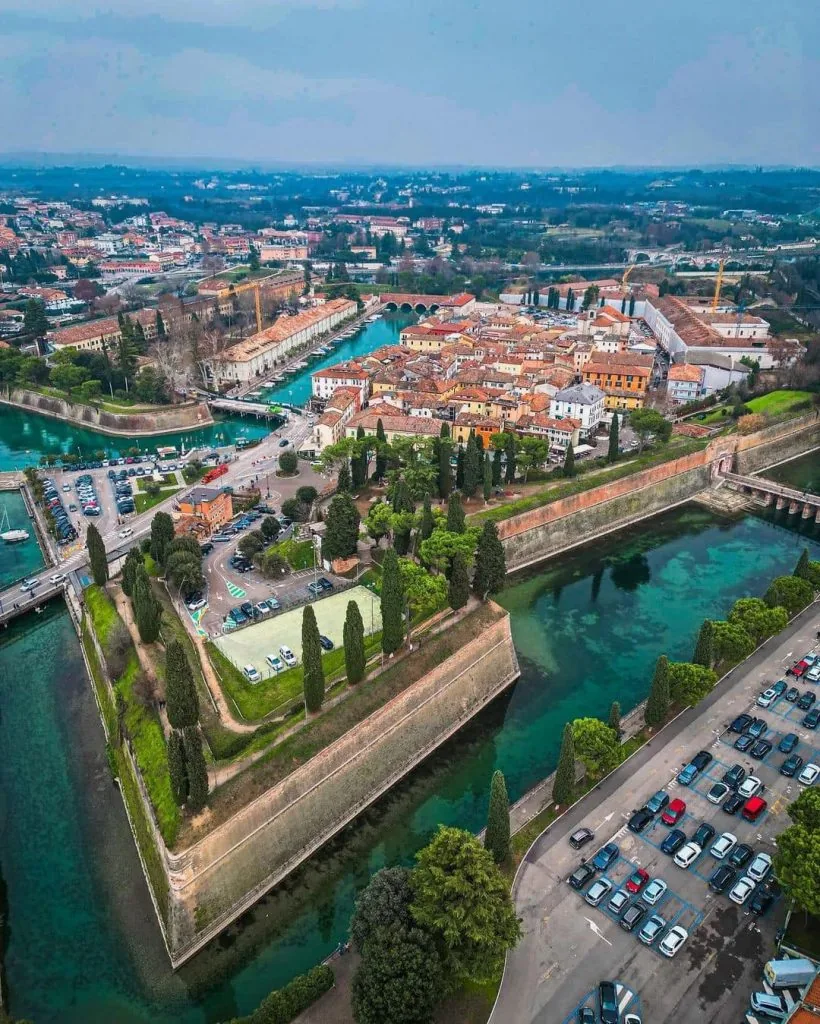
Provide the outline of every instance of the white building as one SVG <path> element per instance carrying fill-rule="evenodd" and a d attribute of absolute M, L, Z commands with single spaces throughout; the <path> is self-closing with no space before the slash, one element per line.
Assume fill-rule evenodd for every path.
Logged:
<path fill-rule="evenodd" d="M 741 318 L 739 323 L 736 315 L 691 309 L 686 303 L 676 297 L 666 296 L 662 298 L 647 300 L 643 317 L 661 345 L 676 361 L 690 361 L 689 354 L 694 351 L 734 357 L 737 361 L 744 356 L 757 360 L 762 370 L 775 366 L 775 358 L 767 343 L 769 324 L 757 317 Z"/>
<path fill-rule="evenodd" d="M 339 387 L 356 389 L 359 393 L 360 405 L 364 404 L 369 393 L 369 375 L 363 370 L 354 364 L 341 363 L 316 372 L 312 374 L 312 393 L 314 397 L 323 400 L 328 400 Z"/>
<path fill-rule="evenodd" d="M 572 419 L 580 422 L 580 435 L 586 437 L 595 431 L 604 417 L 605 392 L 594 385 L 581 383 L 557 391 L 550 401 L 550 416 L 554 419 Z"/>

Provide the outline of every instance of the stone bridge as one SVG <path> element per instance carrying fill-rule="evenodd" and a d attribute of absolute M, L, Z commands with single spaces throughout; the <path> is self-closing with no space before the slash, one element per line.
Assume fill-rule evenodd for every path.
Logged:
<path fill-rule="evenodd" d="M 724 481 L 735 490 L 748 494 L 765 506 L 774 505 L 777 510 L 788 508 L 789 515 L 800 512 L 803 519 L 815 518 L 820 508 L 820 496 L 806 493 L 760 477 L 742 475 L 725 471 L 720 474 Z"/>

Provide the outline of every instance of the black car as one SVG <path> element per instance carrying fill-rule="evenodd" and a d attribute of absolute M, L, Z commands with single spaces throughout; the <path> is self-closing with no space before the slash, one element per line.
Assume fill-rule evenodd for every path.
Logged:
<path fill-rule="evenodd" d="M 570 835 L 569 840 L 570 845 L 575 849 L 579 849 L 594 839 L 594 833 L 590 828 L 583 827 L 578 829 Z"/>
<path fill-rule="evenodd" d="M 753 720 L 753 716 L 743 713 L 734 719 L 734 721 L 730 724 L 729 729 L 730 732 L 741 734 L 744 733 Z"/>
<path fill-rule="evenodd" d="M 768 725 L 765 719 L 759 718 L 754 718 L 748 729 L 748 734 L 756 740 L 763 738 L 768 731 Z"/>
<path fill-rule="evenodd" d="M 749 903 L 749 908 L 751 912 L 757 916 L 763 915 L 779 895 L 781 891 L 779 886 L 776 881 L 772 879 L 760 886 L 755 890 Z"/>
<path fill-rule="evenodd" d="M 250 602 L 243 602 L 239 607 L 242 612 L 249 618 L 254 618 L 254 605 Z"/>
<path fill-rule="evenodd" d="M 778 750 L 783 753 L 790 754 L 793 752 L 799 741 L 797 734 L 793 733 L 788 733 L 783 736 L 778 745 Z"/>
<path fill-rule="evenodd" d="M 755 741 L 753 737 L 747 734 L 741 734 L 734 743 L 734 748 L 741 752 L 746 752 L 754 745 Z"/>
<path fill-rule="evenodd" d="M 619 1004 L 616 986 L 613 982 L 606 981 L 602 981 L 599 985 L 598 999 L 599 1003 L 599 1013 L 601 1024 L 619 1024 L 620 1017 L 619 1010 Z"/>
<path fill-rule="evenodd" d="M 746 777 L 747 772 L 742 766 L 735 764 L 723 774 L 722 781 L 732 789 L 736 790 Z"/>
<path fill-rule="evenodd" d="M 764 739 L 756 742 L 750 751 L 750 755 L 753 759 L 760 760 L 766 757 L 768 753 L 772 750 L 772 743 Z"/>
<path fill-rule="evenodd" d="M 805 691 L 800 697 L 797 702 L 797 708 L 801 710 L 809 710 L 815 702 L 816 698 L 815 694 L 811 691 Z"/>
<path fill-rule="evenodd" d="M 745 805 L 745 799 L 736 793 L 732 793 L 722 805 L 723 811 L 731 815 L 735 814 Z"/>
<path fill-rule="evenodd" d="M 647 907 L 642 903 L 638 902 L 631 905 L 622 916 L 619 921 L 620 926 L 626 931 L 631 932 L 642 920 L 647 912 Z"/>
<path fill-rule="evenodd" d="M 787 777 L 794 777 L 798 771 L 803 767 L 804 759 L 800 756 L 792 753 L 783 763 L 780 768 L 780 774 Z"/>
<path fill-rule="evenodd" d="M 581 865 L 568 877 L 568 883 L 573 889 L 582 890 L 595 874 L 595 870 L 589 862 Z"/>
<path fill-rule="evenodd" d="M 320 644 L 323 649 L 327 651 L 333 650 L 335 645 L 332 640 L 325 635 L 320 634 L 319 639 Z"/>
<path fill-rule="evenodd" d="M 820 708 L 814 708 L 805 715 L 802 721 L 802 725 L 805 727 L 813 730 L 817 728 L 820 723 Z"/>
<path fill-rule="evenodd" d="M 703 772 L 713 759 L 713 756 L 708 751 L 701 750 L 692 758 L 690 763 L 695 766 L 698 772 Z"/>
<path fill-rule="evenodd" d="M 672 855 L 678 851 L 687 841 L 687 836 L 681 829 L 672 829 L 668 834 L 661 844 L 661 851 L 666 854 Z"/>
<path fill-rule="evenodd" d="M 639 835 L 653 820 L 654 816 L 652 812 L 646 808 L 642 808 L 633 814 L 629 821 L 628 826 L 629 830 Z"/>
<path fill-rule="evenodd" d="M 792 687 L 788 689 L 785 695 L 785 700 L 791 703 L 795 703 L 799 699 L 799 691 L 796 687 Z"/>
<path fill-rule="evenodd" d="M 334 590 L 334 584 L 330 580 L 325 577 L 318 577 L 317 582 L 322 589 L 326 591 Z"/>
<path fill-rule="evenodd" d="M 716 830 L 710 823 L 703 823 L 698 827 L 691 840 L 702 848 L 705 848 L 715 835 Z"/>
<path fill-rule="evenodd" d="M 213 550 L 214 546 L 212 542 L 208 541 L 200 545 L 200 548 L 203 556 L 207 555 Z"/>
<path fill-rule="evenodd" d="M 752 857 L 754 853 L 753 849 L 746 844 L 741 843 L 734 848 L 729 855 L 726 862 L 733 867 L 738 868 L 742 868 Z"/>
<path fill-rule="evenodd" d="M 710 888 L 714 892 L 719 894 L 724 892 L 736 881 L 737 871 L 728 865 L 721 865 L 711 875 L 708 883 Z"/>
<path fill-rule="evenodd" d="M 588 1006 L 578 1009 L 577 1020 L 577 1024 L 597 1024 L 596 1016 L 594 1009 Z"/>

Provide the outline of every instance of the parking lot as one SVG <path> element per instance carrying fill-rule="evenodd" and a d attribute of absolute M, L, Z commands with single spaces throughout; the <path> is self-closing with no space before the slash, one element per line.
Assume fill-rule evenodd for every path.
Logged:
<path fill-rule="evenodd" d="M 575 1024 L 581 1007 L 596 1006 L 597 983 L 605 979 L 617 983 L 623 1012 L 635 1012 L 645 1021 L 738 1023 L 751 991 L 759 987 L 760 967 L 774 952 L 774 936 L 785 915 L 784 899 L 776 897 L 760 917 L 750 910 L 757 888 L 739 905 L 727 896 L 736 882 L 748 872 L 757 854 L 775 855 L 775 836 L 789 824 L 784 810 L 804 786 L 779 772 L 787 754 L 777 750 L 786 733 L 797 734 L 796 752 L 807 762 L 820 760 L 820 733 L 802 725 L 805 712 L 781 696 L 770 708 L 755 707 L 758 693 L 780 678 L 793 682 L 784 671 L 815 644 L 815 625 L 805 613 L 801 622 L 756 655 L 698 707 L 686 712 L 660 737 L 649 744 L 533 846 L 517 879 L 517 910 L 524 920 L 524 939 L 509 958 L 492 1024 L 515 1020 Z M 745 821 L 740 810 L 730 814 L 706 795 L 735 764 L 759 780 L 766 807 L 755 821 Z M 709 851 L 716 839 L 726 832 L 753 850 L 720 895 L 710 889 L 709 880 L 720 865 L 729 865 L 733 850 L 720 860 Z M 764 720 L 772 749 L 759 760 L 734 748 L 738 735 L 727 728 L 742 711 Z M 660 848 L 674 827 L 683 830 L 688 841 L 704 823 L 715 831 L 688 868 L 681 868 Z M 638 834 L 628 827 L 631 816 L 659 790 L 686 803 L 679 821 L 664 825 L 660 809 Z M 570 875 L 610 841 L 618 847 L 610 863 L 598 870 L 577 890 L 566 883 Z M 629 933 L 621 924 L 629 906 L 641 902 L 650 880 L 661 879 L 668 887 Z M 701 749 L 712 758 L 689 786 L 676 781 L 683 766 Z M 608 906 L 612 896 L 640 868 L 647 873 L 619 912 Z M 687 936 L 672 958 L 661 955 L 659 945 L 674 926 L 685 928 Z M 596 838 L 576 853 L 567 838 L 580 825 L 592 828 Z M 638 939 L 641 930 L 655 913 L 663 919 L 663 926 L 648 946 Z M 597 906 L 591 906 L 584 896 L 597 878 L 612 886 Z M 818 690 L 816 682 L 794 682 L 800 692 Z"/>

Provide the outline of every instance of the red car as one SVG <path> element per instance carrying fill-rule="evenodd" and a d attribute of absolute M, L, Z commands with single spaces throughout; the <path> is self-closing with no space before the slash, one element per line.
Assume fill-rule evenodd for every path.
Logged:
<path fill-rule="evenodd" d="M 682 800 L 677 798 L 672 800 L 662 814 L 662 820 L 664 824 L 672 826 L 677 823 L 686 811 L 686 803 Z"/>
<path fill-rule="evenodd" d="M 635 894 L 639 893 L 648 881 L 650 876 L 646 870 L 638 868 L 629 877 L 626 882 L 626 888 L 630 893 Z"/>
<path fill-rule="evenodd" d="M 804 660 L 802 660 L 797 663 L 788 671 L 794 676 L 800 678 L 810 668 L 809 663 Z"/>

